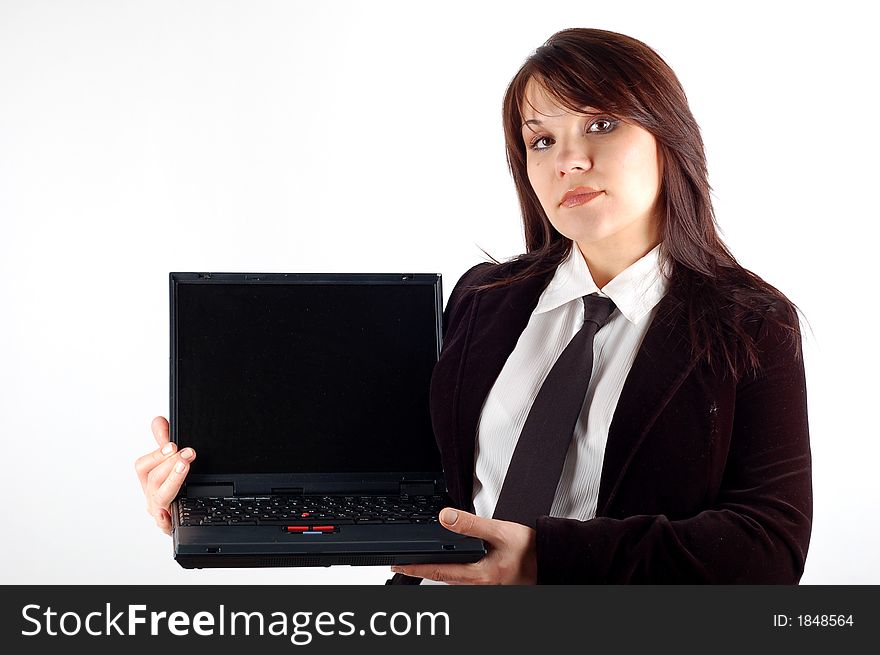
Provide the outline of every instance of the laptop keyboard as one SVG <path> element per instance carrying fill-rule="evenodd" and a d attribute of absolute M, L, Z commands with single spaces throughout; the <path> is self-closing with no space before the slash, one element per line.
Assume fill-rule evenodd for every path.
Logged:
<path fill-rule="evenodd" d="M 178 498 L 179 520 L 181 526 L 218 525 L 265 525 L 304 526 L 330 522 L 334 525 L 355 524 L 388 524 L 437 523 L 440 509 L 449 504 L 449 499 L 443 495 L 423 496 L 396 495 L 392 496 L 285 496 Z"/>

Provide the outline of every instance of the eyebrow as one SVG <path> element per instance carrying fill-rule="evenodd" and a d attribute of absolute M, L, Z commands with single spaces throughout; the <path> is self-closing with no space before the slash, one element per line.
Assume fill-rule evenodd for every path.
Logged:
<path fill-rule="evenodd" d="M 532 124 L 539 125 L 543 125 L 543 121 L 536 119 L 528 119 L 521 124 L 521 129 L 526 126 Z M 588 111 L 584 110 L 583 113 L 586 117 L 592 116 L 596 116 L 608 112 L 597 111 L 599 110 L 592 111 Z"/>

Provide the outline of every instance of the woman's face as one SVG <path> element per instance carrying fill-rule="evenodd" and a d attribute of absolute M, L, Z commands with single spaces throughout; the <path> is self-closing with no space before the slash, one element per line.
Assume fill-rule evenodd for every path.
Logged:
<path fill-rule="evenodd" d="M 659 224 L 656 211 L 661 181 L 660 159 L 655 138 L 646 130 L 588 107 L 584 108 L 584 115 L 576 115 L 557 105 L 540 85 L 531 80 L 527 86 L 523 111 L 522 136 L 525 142 L 528 178 L 551 224 L 563 235 L 576 241 L 583 249 L 592 245 L 647 250 L 659 241 Z M 574 188 L 574 197 L 564 198 Z"/>

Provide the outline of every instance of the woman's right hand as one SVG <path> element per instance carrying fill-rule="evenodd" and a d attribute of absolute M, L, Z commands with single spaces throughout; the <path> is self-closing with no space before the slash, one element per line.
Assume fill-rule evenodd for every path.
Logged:
<path fill-rule="evenodd" d="M 195 451 L 191 448 L 185 448 L 178 453 L 176 444 L 170 442 L 168 420 L 161 416 L 153 419 L 151 426 L 154 437 L 158 445 L 157 449 L 136 459 L 135 468 L 146 499 L 146 510 L 155 520 L 158 527 L 169 536 L 172 531 L 170 508 L 172 502 L 177 495 L 189 470 L 190 463 L 195 459 Z"/>

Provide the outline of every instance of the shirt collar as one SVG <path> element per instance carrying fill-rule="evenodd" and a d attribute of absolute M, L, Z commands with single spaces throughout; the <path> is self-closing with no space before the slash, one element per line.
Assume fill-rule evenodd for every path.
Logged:
<path fill-rule="evenodd" d="M 611 299 L 624 317 L 632 323 L 637 323 L 661 300 L 668 288 L 668 276 L 662 271 L 659 253 L 659 244 L 641 258 L 622 271 L 601 289 L 597 287 L 577 244 L 573 243 L 568 256 L 560 263 L 553 277 L 539 299 L 534 313 L 548 312 L 576 299 L 592 293 Z"/>

